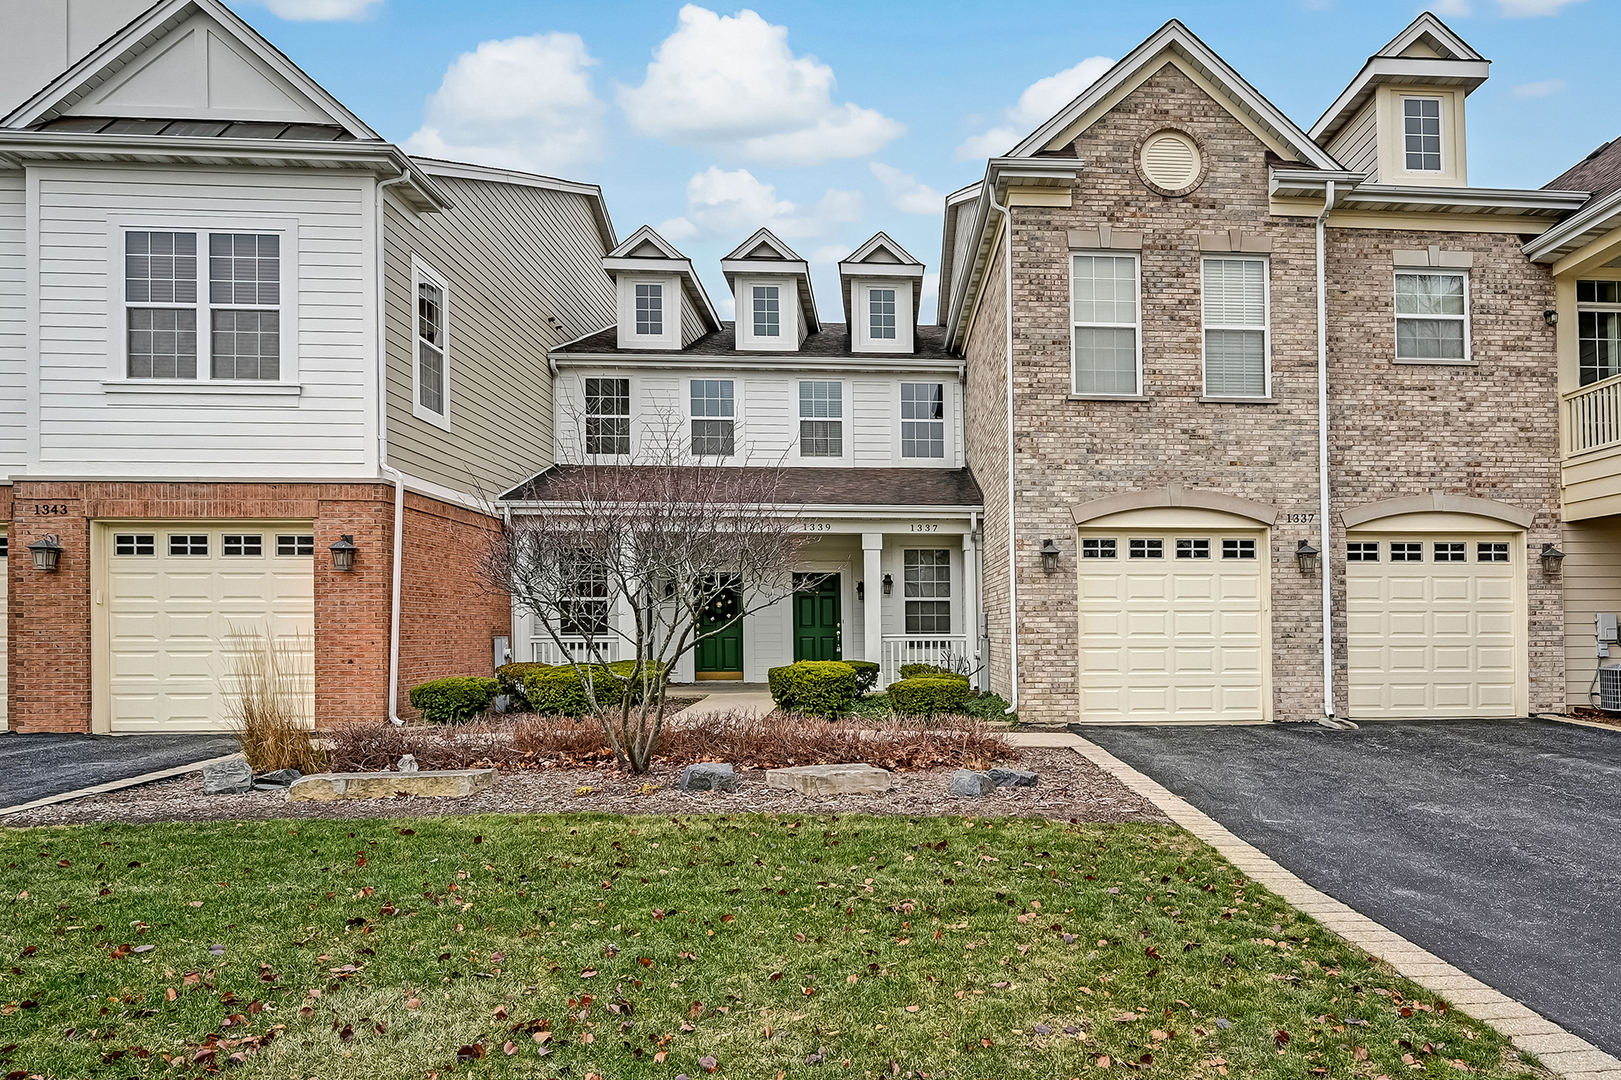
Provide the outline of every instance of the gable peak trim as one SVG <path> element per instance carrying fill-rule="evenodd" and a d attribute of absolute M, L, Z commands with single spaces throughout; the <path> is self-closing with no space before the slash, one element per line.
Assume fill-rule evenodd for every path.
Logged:
<path fill-rule="evenodd" d="M 747 259 L 764 259 L 791 262 L 806 262 L 803 258 L 766 227 L 760 227 L 735 249 L 723 257 L 723 261 Z M 760 254 L 762 248 L 766 250 L 766 254 Z"/>

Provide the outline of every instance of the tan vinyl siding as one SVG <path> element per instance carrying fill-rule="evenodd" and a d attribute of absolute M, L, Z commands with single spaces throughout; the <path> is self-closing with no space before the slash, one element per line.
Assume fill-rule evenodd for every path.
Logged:
<path fill-rule="evenodd" d="M 613 288 L 600 263 L 605 251 L 586 196 L 499 182 L 436 177 L 456 205 L 438 214 L 413 214 L 390 202 L 387 209 L 388 416 L 391 465 L 410 475 L 489 499 L 548 465 L 552 459 L 552 397 L 547 350 L 615 321 Z M 449 431 L 413 415 L 414 307 L 412 284 L 412 255 L 448 282 Z"/>
<path fill-rule="evenodd" d="M 1377 110 L 1371 100 L 1359 114 L 1346 124 L 1326 148 L 1348 171 L 1367 173 L 1369 182 L 1378 182 Z"/>
<path fill-rule="evenodd" d="M 1621 647 L 1612 645 L 1609 659 L 1597 658 L 1594 616 L 1599 613 L 1621 614 L 1621 517 L 1609 517 L 1587 521 L 1564 523 L 1562 544 L 1566 555 L 1561 570 L 1563 578 L 1567 708 L 1589 705 L 1588 693 L 1597 667 L 1602 664 L 1621 663 Z"/>

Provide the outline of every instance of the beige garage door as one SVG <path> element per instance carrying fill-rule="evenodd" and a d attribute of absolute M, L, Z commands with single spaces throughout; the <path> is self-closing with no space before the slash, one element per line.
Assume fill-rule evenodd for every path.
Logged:
<path fill-rule="evenodd" d="M 96 603 L 104 609 L 97 649 L 97 728 L 111 732 L 228 730 L 238 684 L 238 656 L 273 637 L 301 653 L 293 688 L 308 718 L 313 710 L 313 534 L 309 523 L 213 522 L 98 524 L 97 555 L 102 570 Z"/>
<path fill-rule="evenodd" d="M 1141 531 L 1087 532 L 1081 532 L 1079 570 L 1079 694 L 1082 721 L 1259 721 L 1267 718 L 1269 694 L 1266 533 L 1262 531 L 1224 532 Z"/>
<path fill-rule="evenodd" d="M 1516 715 L 1524 709 L 1525 685 L 1522 545 L 1514 535 L 1352 534 L 1347 547 L 1347 613 L 1350 718 L 1499 717 Z"/>
<path fill-rule="evenodd" d="M 8 568 L 9 542 L 7 530 L 0 526 L 0 731 L 8 730 L 8 658 L 7 649 L 9 572 Z"/>

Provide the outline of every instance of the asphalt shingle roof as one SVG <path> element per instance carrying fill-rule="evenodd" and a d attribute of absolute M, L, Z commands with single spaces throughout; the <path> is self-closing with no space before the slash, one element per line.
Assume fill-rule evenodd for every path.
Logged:
<path fill-rule="evenodd" d="M 850 337 L 847 324 L 823 322 L 821 332 L 808 335 L 797 352 L 772 353 L 738 350 L 735 338 L 735 323 L 723 322 L 720 329 L 697 339 L 679 353 L 702 356 L 742 356 L 779 360 L 792 365 L 797 359 L 863 356 L 903 357 L 933 359 L 953 359 L 953 355 L 945 348 L 945 327 L 920 324 L 916 329 L 914 352 L 909 354 L 874 353 L 854 353 L 850 348 Z M 647 355 L 649 350 L 639 348 L 621 349 L 617 343 L 617 326 L 608 328 L 553 350 L 553 354 L 606 354 Z"/>
<path fill-rule="evenodd" d="M 783 467 L 779 475 L 778 498 L 785 504 L 872 506 L 890 505 L 979 507 L 984 503 L 980 488 L 968 469 L 901 468 L 897 467 Z M 565 480 L 585 469 L 637 470 L 663 468 L 659 466 L 613 465 L 556 465 L 544 471 L 502 496 L 502 501 L 546 501 L 555 495 Z M 690 468 L 721 468 L 728 472 L 739 471 L 738 467 L 695 466 Z"/>

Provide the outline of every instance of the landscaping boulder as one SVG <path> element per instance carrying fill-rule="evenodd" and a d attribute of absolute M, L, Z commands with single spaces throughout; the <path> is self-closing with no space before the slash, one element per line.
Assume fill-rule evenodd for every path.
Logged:
<path fill-rule="evenodd" d="M 303 775 L 299 769 L 288 768 L 260 774 L 254 778 L 257 784 L 268 784 L 283 787 L 290 786 L 292 782 L 298 779 Z"/>
<path fill-rule="evenodd" d="M 951 797 L 974 798 L 983 796 L 994 790 L 996 786 L 991 773 L 969 770 L 957 770 L 953 775 L 950 786 Z"/>
<path fill-rule="evenodd" d="M 1009 787 L 1024 788 L 1037 786 L 1039 777 L 1031 771 L 1001 768 L 994 768 L 988 771 L 995 788 Z"/>
<path fill-rule="evenodd" d="M 840 764 L 780 768 L 768 770 L 766 774 L 767 786 L 797 791 L 803 794 L 817 796 L 849 794 L 884 794 L 892 786 L 889 772 L 866 764 Z"/>
<path fill-rule="evenodd" d="M 288 801 L 328 801 L 401 797 L 464 797 L 493 787 L 496 777 L 496 769 L 477 769 L 420 771 L 410 773 L 381 772 L 367 773 L 327 773 L 301 777 L 288 790 Z"/>
<path fill-rule="evenodd" d="M 254 777 L 252 767 L 244 758 L 234 757 L 227 760 L 205 766 L 203 773 L 203 782 L 204 794 L 213 795 L 245 793 L 252 790 Z"/>
<path fill-rule="evenodd" d="M 687 792 L 704 791 L 736 792 L 740 784 L 732 764 L 710 762 L 689 765 L 684 768 L 678 783 L 679 790 Z"/>

